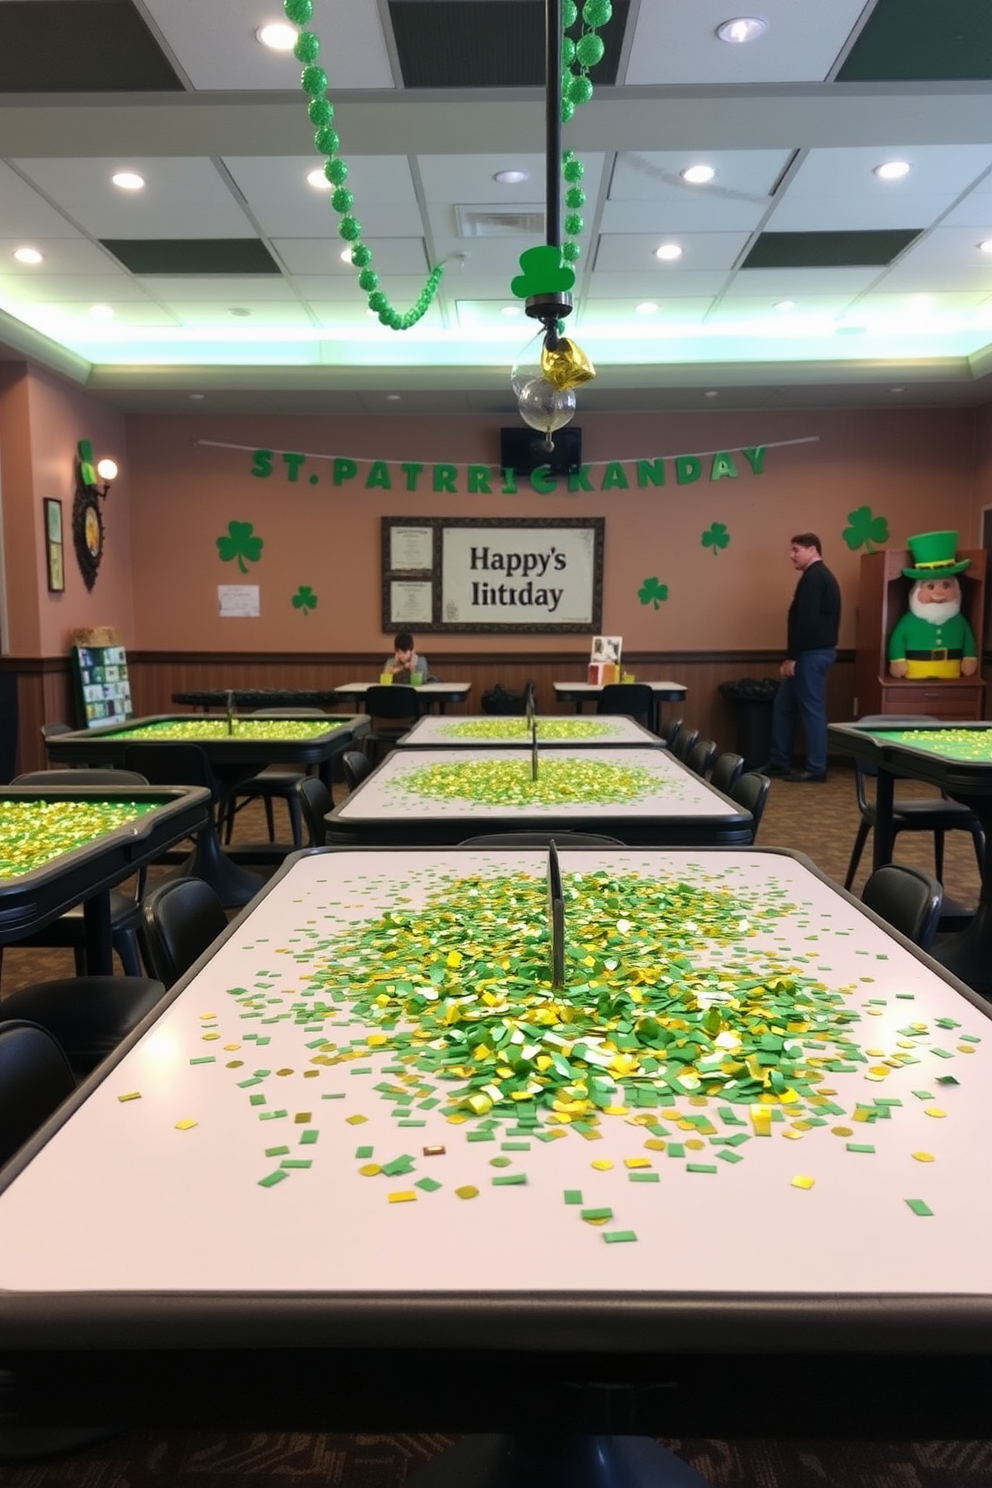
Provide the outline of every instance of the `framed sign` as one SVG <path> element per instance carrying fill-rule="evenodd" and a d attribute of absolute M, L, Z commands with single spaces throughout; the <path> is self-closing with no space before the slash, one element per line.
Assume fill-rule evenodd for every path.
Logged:
<path fill-rule="evenodd" d="M 604 518 L 533 519 L 383 517 L 382 522 L 382 628 L 387 633 L 405 625 L 423 632 L 597 633 L 601 628 Z"/>
<path fill-rule="evenodd" d="M 62 593 L 65 589 L 63 525 L 61 500 L 46 497 L 43 502 L 45 523 L 47 566 L 47 584 L 49 592 Z"/>

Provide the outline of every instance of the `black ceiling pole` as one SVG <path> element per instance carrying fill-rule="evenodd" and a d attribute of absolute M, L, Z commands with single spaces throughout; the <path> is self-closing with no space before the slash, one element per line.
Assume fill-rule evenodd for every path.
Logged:
<path fill-rule="evenodd" d="M 546 216 L 546 243 L 550 246 L 561 246 L 561 194 L 560 190 L 561 152 L 562 61 L 561 56 L 561 0 L 546 0 Z"/>

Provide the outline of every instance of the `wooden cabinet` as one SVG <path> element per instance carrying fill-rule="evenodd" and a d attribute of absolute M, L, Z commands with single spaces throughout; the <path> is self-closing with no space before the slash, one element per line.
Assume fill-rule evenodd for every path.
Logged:
<path fill-rule="evenodd" d="M 855 681 L 855 715 L 926 713 L 946 721 L 975 721 L 984 718 L 984 684 L 980 673 L 956 679 L 895 679 L 888 673 L 888 640 L 897 621 L 906 612 L 912 581 L 901 572 L 914 564 L 909 550 L 883 550 L 861 556 L 856 638 Z M 959 575 L 962 593 L 962 610 L 974 632 L 981 663 L 985 607 L 986 550 L 960 549 L 957 557 L 971 559 L 970 566 Z"/>

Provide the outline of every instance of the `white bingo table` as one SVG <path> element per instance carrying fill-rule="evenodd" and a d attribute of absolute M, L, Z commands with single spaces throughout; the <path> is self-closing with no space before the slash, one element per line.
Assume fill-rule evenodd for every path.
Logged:
<path fill-rule="evenodd" d="M 504 749 L 531 745 L 531 725 L 524 716 L 468 715 L 456 718 L 429 716 L 421 718 L 396 742 L 400 748 L 467 748 Z M 536 715 L 537 733 L 540 748 L 612 748 L 636 746 L 654 748 L 665 747 L 657 736 L 631 718 L 622 716 L 566 717 L 551 715 Z"/>
<path fill-rule="evenodd" d="M 983 1143 L 992 1123 L 992 1041 L 988 1007 L 796 856 L 768 850 L 564 851 L 566 985 L 551 987 L 544 853 L 461 849 L 444 852 L 323 851 L 297 855 L 112 1061 L 100 1069 L 0 1176 L 0 1366 L 9 1421 L 266 1426 L 288 1429 L 515 1431 L 563 1444 L 575 1433 L 980 1437 L 985 1426 L 992 1336 L 992 1201 Z M 697 1483 L 680 1465 L 652 1482 Z"/>
<path fill-rule="evenodd" d="M 557 701 L 574 703 L 576 712 L 581 713 L 587 703 L 595 704 L 603 689 L 603 684 L 557 681 L 552 684 Z M 669 679 L 644 681 L 644 685 L 650 687 L 654 695 L 655 732 L 660 732 L 661 704 L 665 702 L 683 702 L 687 694 L 687 687 Z"/>
<path fill-rule="evenodd" d="M 476 834 L 517 830 L 571 830 L 605 834 L 623 842 L 657 846 L 724 845 L 750 843 L 754 831 L 751 814 L 717 791 L 663 748 L 626 748 L 614 752 L 575 748 L 539 750 L 538 779 L 533 781 L 531 750 L 396 750 L 325 818 L 332 842 L 348 841 L 361 845 L 455 845 Z"/>
<path fill-rule="evenodd" d="M 431 707 L 436 704 L 443 715 L 448 702 L 463 702 L 469 695 L 472 685 L 471 681 L 453 681 L 451 682 L 436 682 L 419 684 L 416 689 L 423 707 Z M 365 706 L 367 692 L 370 687 L 379 685 L 378 681 L 343 684 L 333 689 L 335 697 L 341 701 L 356 704 L 361 707 Z"/>

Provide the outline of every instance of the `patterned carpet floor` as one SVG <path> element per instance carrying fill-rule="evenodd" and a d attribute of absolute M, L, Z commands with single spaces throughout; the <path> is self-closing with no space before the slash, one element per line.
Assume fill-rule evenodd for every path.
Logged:
<path fill-rule="evenodd" d="M 457 1438 L 431 1434 L 355 1435 L 261 1431 L 235 1434 L 217 1431 L 135 1431 L 71 1453 L 40 1460 L 4 1461 L 0 1430 L 0 1488 L 228 1488 L 236 1483 L 272 1488 L 394 1488 L 441 1453 Z M 664 1443 L 714 1488 L 973 1488 L 992 1483 L 992 1441 L 859 1442 L 855 1441 L 735 1441 L 684 1439 Z M 807 854 L 825 875 L 842 884 L 858 821 L 853 771 L 838 765 L 824 786 L 774 781 L 758 839 L 762 847 L 783 847 Z M 70 953 L 11 947 L 4 952 L 0 992 L 7 993 L 23 984 L 73 973 Z M 953 832 L 948 839 L 944 880 L 946 892 L 961 905 L 975 905 L 980 879 L 968 835 Z M 924 834 L 902 834 L 897 841 L 896 858 L 933 871 L 932 839 Z M 254 841 L 264 836 L 261 819 L 248 810 L 239 817 L 239 836 Z M 853 888 L 858 893 L 870 868 L 871 839 Z M 927 792 L 906 782 L 906 793 Z"/>

